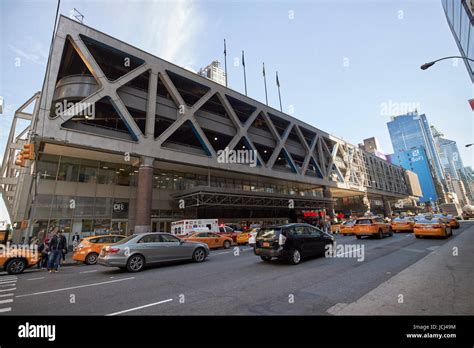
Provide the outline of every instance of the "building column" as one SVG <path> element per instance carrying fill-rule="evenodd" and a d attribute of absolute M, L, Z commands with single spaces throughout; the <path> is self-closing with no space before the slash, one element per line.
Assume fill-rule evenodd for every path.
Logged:
<path fill-rule="evenodd" d="M 384 213 L 386 217 L 391 217 L 392 215 L 392 211 L 390 202 L 386 197 L 382 197 L 384 208 Z"/>
<path fill-rule="evenodd" d="M 149 157 L 142 157 L 140 161 L 140 166 L 138 172 L 138 179 L 136 193 L 136 210 L 135 233 L 140 233 L 149 232 L 151 229 L 151 210 L 152 206 L 153 184 L 153 163 L 154 159 Z"/>
<path fill-rule="evenodd" d="M 331 219 L 332 221 L 335 217 L 335 213 L 334 206 L 335 206 L 334 202 L 329 202 L 331 203 L 327 203 L 327 207 L 326 210 L 327 214 Z M 332 197 L 332 193 L 329 187 L 324 187 L 323 192 L 324 197 L 332 200 L 333 196 Z"/>

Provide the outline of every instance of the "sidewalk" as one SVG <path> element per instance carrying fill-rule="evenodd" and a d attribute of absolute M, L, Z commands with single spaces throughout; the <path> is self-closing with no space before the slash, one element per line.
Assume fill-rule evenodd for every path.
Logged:
<path fill-rule="evenodd" d="M 474 223 L 460 235 L 450 240 L 445 244 L 368 293 L 355 302 L 348 304 L 339 303 L 328 309 L 328 313 L 334 315 L 474 315 Z M 453 247 L 458 247 L 458 256 L 453 255 Z M 398 303 L 399 295 L 403 295 L 403 303 Z"/>

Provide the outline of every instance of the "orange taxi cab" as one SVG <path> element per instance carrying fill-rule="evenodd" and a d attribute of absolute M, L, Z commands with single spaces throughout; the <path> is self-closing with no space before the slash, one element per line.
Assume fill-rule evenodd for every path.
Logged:
<path fill-rule="evenodd" d="M 458 229 L 460 226 L 459 222 L 453 215 L 445 214 L 435 214 L 432 216 L 436 217 L 441 218 L 448 222 L 449 226 L 453 229 Z"/>
<path fill-rule="evenodd" d="M 452 235 L 452 229 L 447 222 L 443 219 L 438 217 L 432 216 L 425 216 L 427 217 L 417 219 L 414 228 L 414 233 L 416 238 L 420 238 L 426 236 L 435 236 L 445 238 Z"/>
<path fill-rule="evenodd" d="M 393 234 L 390 224 L 385 222 L 382 218 L 378 217 L 362 217 L 356 219 L 353 228 L 353 232 L 356 236 L 357 239 L 359 239 L 363 236 L 373 236 L 381 239 L 385 236 L 392 236 Z"/>
<path fill-rule="evenodd" d="M 397 217 L 391 221 L 391 229 L 395 232 L 405 231 L 408 232 L 413 232 L 413 230 L 415 223 L 415 219 L 410 217 Z"/>
<path fill-rule="evenodd" d="M 354 234 L 354 228 L 355 220 L 347 220 L 349 221 L 345 221 L 340 225 L 339 229 L 339 233 L 343 235 L 344 236 L 352 234 Z"/>
<path fill-rule="evenodd" d="M 256 235 L 260 229 L 261 228 L 253 228 L 253 229 L 246 231 L 243 232 L 237 235 L 237 237 L 236 241 L 238 245 L 241 245 L 248 244 L 249 240 L 253 233 Z"/>
<path fill-rule="evenodd" d="M 104 235 L 102 236 L 92 236 L 81 239 L 79 244 L 74 251 L 73 260 L 77 261 L 82 262 L 88 265 L 92 265 L 97 263 L 97 259 L 101 251 L 102 247 L 118 242 L 126 237 L 123 235 Z"/>
<path fill-rule="evenodd" d="M 182 239 L 186 241 L 190 241 L 199 242 L 207 244 L 211 248 L 222 248 L 227 249 L 231 247 L 233 241 L 231 237 L 220 235 L 216 233 L 210 232 L 195 232 L 187 236 L 182 238 Z"/>
<path fill-rule="evenodd" d="M 37 264 L 40 260 L 40 256 L 35 246 L 23 245 L 16 245 L 8 243 L 4 244 L 0 242 L 0 270 L 3 270 L 12 275 L 22 273 L 26 268 L 31 267 Z"/>

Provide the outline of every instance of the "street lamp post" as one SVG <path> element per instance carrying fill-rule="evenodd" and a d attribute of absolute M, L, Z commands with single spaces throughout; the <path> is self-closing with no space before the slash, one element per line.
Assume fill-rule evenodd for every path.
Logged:
<path fill-rule="evenodd" d="M 465 147 L 469 147 L 474 145 L 474 143 L 469 143 L 471 144 L 466 144 Z"/>
<path fill-rule="evenodd" d="M 470 58 L 459 56 L 447 56 L 449 57 L 445 57 L 429 62 L 425 63 L 419 67 L 423 70 L 425 70 L 432 66 L 437 62 L 448 59 L 452 59 L 457 58 L 467 60 L 474 62 L 474 60 Z"/>

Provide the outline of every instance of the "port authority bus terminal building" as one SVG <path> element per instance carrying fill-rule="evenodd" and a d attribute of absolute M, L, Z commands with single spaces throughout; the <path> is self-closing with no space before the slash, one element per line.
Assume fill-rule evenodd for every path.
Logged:
<path fill-rule="evenodd" d="M 83 236 L 95 233 L 118 232 L 169 231 L 171 222 L 187 218 L 217 218 L 223 222 L 270 223 L 307 221 L 322 211 L 332 216 L 335 210 L 343 212 L 370 202 L 372 211 L 391 215 L 390 203 L 414 196 L 412 184 L 407 171 L 325 132 L 241 94 L 61 15 L 57 28 L 42 90 L 20 107 L 15 114 L 2 165 L 1 192 L 15 227 L 15 236 L 32 236 L 56 226 L 71 234 L 78 232 Z M 226 148 L 230 150 L 252 150 L 256 154 L 255 165 L 219 161 L 218 154 Z M 15 164 L 15 158 L 25 143 L 34 143 L 35 157 L 22 167 Z M 20 119 L 27 120 L 28 126 L 19 132 L 16 128 Z M 29 104 L 34 105 L 33 113 L 25 112 Z"/>

